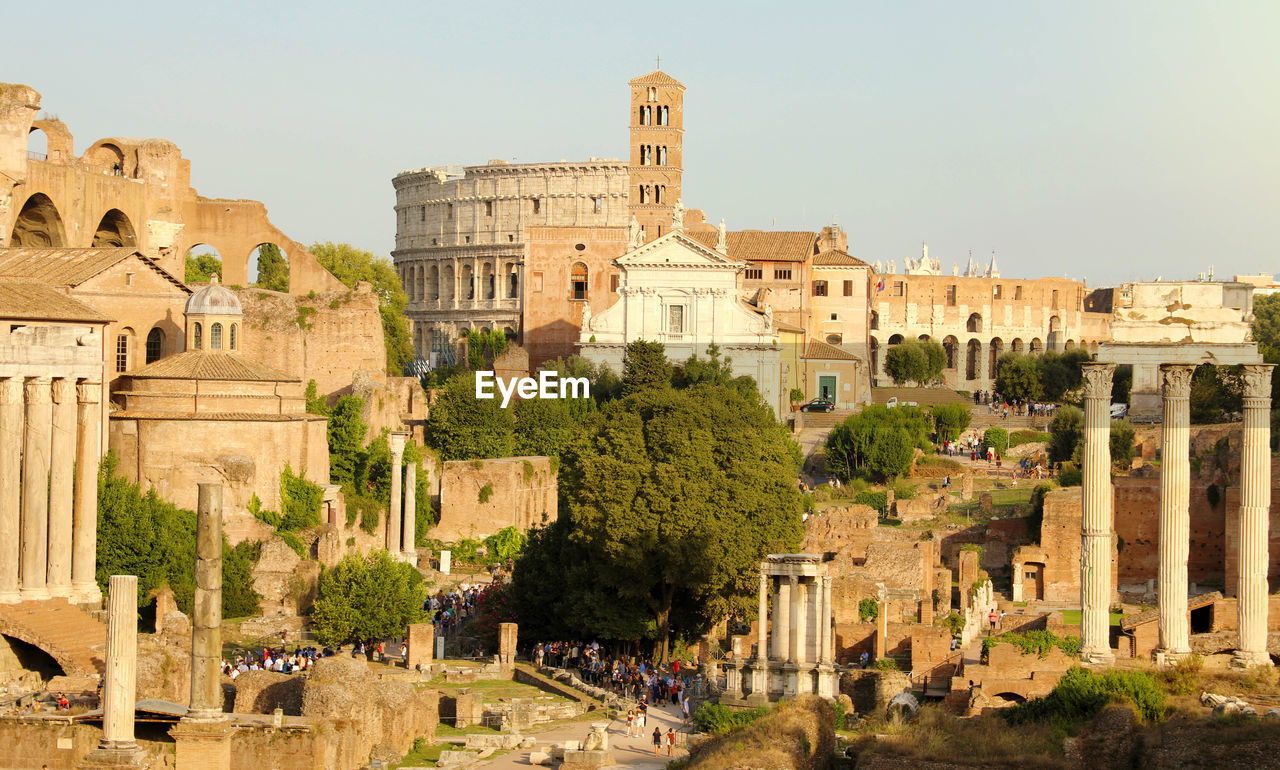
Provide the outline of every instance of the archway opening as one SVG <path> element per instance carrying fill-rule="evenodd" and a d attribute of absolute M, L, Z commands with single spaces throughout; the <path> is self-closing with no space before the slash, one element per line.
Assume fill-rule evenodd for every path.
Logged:
<path fill-rule="evenodd" d="M 1044 352 L 1044 348 L 1043 344 L 1039 338 L 1033 338 L 1029 346 L 1029 352 L 1033 355 L 1038 355 Z"/>
<path fill-rule="evenodd" d="M 992 339 L 990 345 L 990 353 L 988 370 L 990 378 L 994 380 L 998 361 L 1003 352 L 1003 341 L 998 337 Z"/>
<path fill-rule="evenodd" d="M 268 242 L 257 245 L 250 254 L 248 265 L 248 277 L 251 285 L 258 288 L 287 293 L 289 289 L 290 272 L 289 263 L 284 251 L 278 245 Z"/>
<path fill-rule="evenodd" d="M 66 246 L 65 228 L 61 216 L 50 198 L 42 193 L 36 193 L 29 197 L 18 214 L 10 239 L 10 247 L 33 248 L 61 248 Z"/>
<path fill-rule="evenodd" d="M 9 635 L 0 635 L 0 658 L 8 659 L 10 666 L 4 675 L 10 685 L 16 685 L 23 690 L 36 691 L 44 689 L 44 684 L 55 677 L 65 675 L 64 669 L 48 652 L 33 644 Z"/>
<path fill-rule="evenodd" d="M 958 340 L 953 336 L 947 336 L 943 342 L 943 346 L 946 357 L 946 369 L 953 371 L 956 367 L 958 348 Z"/>
<path fill-rule="evenodd" d="M 212 275 L 216 275 L 221 279 L 223 274 L 222 259 L 217 249 L 207 244 L 196 244 L 189 249 L 185 261 L 184 283 L 208 283 Z"/>
<path fill-rule="evenodd" d="M 125 176 L 125 157 L 123 151 L 117 146 L 109 142 L 93 146 L 85 153 L 84 160 L 88 165 L 114 175 Z"/>
<path fill-rule="evenodd" d="M 967 345 L 966 372 L 966 380 L 973 380 L 978 379 L 979 365 L 980 367 L 981 343 L 977 340 L 970 340 Z"/>
<path fill-rule="evenodd" d="M 879 372 L 879 343 L 876 338 L 871 337 L 869 342 L 870 354 L 870 361 L 873 383 Z"/>
<path fill-rule="evenodd" d="M 980 333 L 982 330 L 982 318 L 980 314 L 974 313 L 969 316 L 966 325 L 966 331 L 973 333 Z"/>
<path fill-rule="evenodd" d="M 27 155 L 28 159 L 44 161 L 48 159 L 48 136 L 41 128 L 33 128 L 29 131 L 27 149 Z"/>
<path fill-rule="evenodd" d="M 888 343 L 891 346 L 897 345 L 903 343 L 903 336 L 900 334 L 894 334 L 889 338 Z"/>
<path fill-rule="evenodd" d="M 156 327 L 151 329 L 147 336 L 145 347 L 145 363 L 150 365 L 164 356 L 165 338 L 164 332 L 160 328 Z"/>
<path fill-rule="evenodd" d="M 1011 351 L 1014 353 L 1019 353 L 1019 354 L 1024 352 L 1024 345 L 1023 341 L 1019 338 L 1015 338 L 1011 344 Z"/>
<path fill-rule="evenodd" d="M 93 248 L 114 247 L 136 247 L 137 242 L 135 229 L 127 216 L 119 210 L 114 208 L 105 213 L 97 227 L 92 244 Z"/>

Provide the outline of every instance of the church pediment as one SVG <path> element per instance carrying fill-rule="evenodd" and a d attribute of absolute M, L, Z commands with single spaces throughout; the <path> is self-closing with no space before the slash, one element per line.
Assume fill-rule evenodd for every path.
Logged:
<path fill-rule="evenodd" d="M 734 260 L 678 231 L 674 231 L 617 258 L 615 262 L 621 267 L 630 269 L 651 267 L 660 268 L 684 267 L 703 268 L 720 268 L 734 270 L 745 268 L 745 263 Z"/>

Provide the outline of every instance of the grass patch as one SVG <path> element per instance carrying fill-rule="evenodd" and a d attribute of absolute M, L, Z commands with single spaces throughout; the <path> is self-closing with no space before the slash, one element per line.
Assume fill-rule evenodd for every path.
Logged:
<path fill-rule="evenodd" d="M 960 718 L 947 713 L 939 705 L 927 704 L 922 707 L 916 720 L 901 724 L 894 724 L 879 716 L 864 720 L 851 736 L 854 749 L 860 754 L 878 754 L 954 763 L 960 758 L 981 758 L 983 762 L 1002 766 L 1034 768 L 1071 768 L 1062 753 L 1061 740 L 1048 725 L 1031 724 L 1012 731 L 1005 722 L 994 715 Z"/>
<path fill-rule="evenodd" d="M 1063 620 L 1063 624 L 1067 626 L 1079 626 L 1082 621 L 1082 610 L 1062 610 Z M 1122 613 L 1112 611 L 1109 615 L 1109 625 L 1117 626 L 1121 623 L 1122 617 Z"/>
<path fill-rule="evenodd" d="M 1046 442 L 1051 441 L 1051 434 L 1046 432 L 1026 429 L 1022 429 L 1013 432 L 1010 436 L 1009 443 L 1010 448 L 1029 443 Z"/>
<path fill-rule="evenodd" d="M 1036 654 L 1043 659 L 1055 647 L 1074 657 L 1079 654 L 1080 639 L 1074 636 L 1060 637 L 1047 630 L 1035 630 L 1024 633 L 1011 632 L 985 638 L 982 645 L 982 660 L 987 660 L 990 649 L 998 644 L 1005 643 L 1018 647 L 1023 654 Z"/>

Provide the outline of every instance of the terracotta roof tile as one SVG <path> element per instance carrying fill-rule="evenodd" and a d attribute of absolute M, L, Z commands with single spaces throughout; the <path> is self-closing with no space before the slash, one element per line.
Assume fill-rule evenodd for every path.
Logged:
<path fill-rule="evenodd" d="M 166 357 L 142 368 L 128 373 L 131 378 L 224 380 L 241 381 L 299 382 L 299 378 L 260 363 L 223 351 L 193 350 Z"/>
<path fill-rule="evenodd" d="M 109 323 L 111 319 L 85 303 L 68 296 L 57 288 L 31 280 L 15 279 L 0 279 L 0 318 L 7 320 L 51 321 L 67 321 L 97 323 Z"/>
<path fill-rule="evenodd" d="M 661 85 L 668 86 L 672 85 L 684 87 L 679 81 L 659 69 L 655 71 L 633 79 L 629 81 L 629 85 Z"/>
<path fill-rule="evenodd" d="M 803 358 L 808 359 L 835 360 L 858 360 L 857 356 L 842 349 L 824 342 L 814 340 L 810 340 L 806 348 Z"/>
<path fill-rule="evenodd" d="M 802 262 L 812 256 L 818 233 L 799 231 L 775 231 L 743 230 L 726 233 L 726 244 L 729 257 L 738 261 L 765 262 Z M 715 248 L 718 237 L 716 232 L 700 232 L 685 232 L 690 237 L 710 247 Z"/>
<path fill-rule="evenodd" d="M 130 257 L 135 255 L 143 262 L 189 295 L 192 291 L 179 280 L 160 267 L 156 261 L 129 247 L 108 248 L 0 248 L 0 277 L 13 277 L 28 278 L 54 285 L 75 287 Z"/>
<path fill-rule="evenodd" d="M 813 257 L 813 264 L 816 266 L 841 266 L 862 267 L 869 266 L 866 262 L 854 257 L 843 251 L 834 249 L 823 251 Z"/>

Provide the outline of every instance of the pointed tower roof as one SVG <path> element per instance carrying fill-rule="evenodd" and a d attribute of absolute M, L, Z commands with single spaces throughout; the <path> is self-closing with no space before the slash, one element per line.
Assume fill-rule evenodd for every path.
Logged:
<path fill-rule="evenodd" d="M 1000 272 L 997 264 L 995 251 L 993 250 L 990 262 L 986 272 L 986 277 L 993 278 L 1000 278 Z"/>
<path fill-rule="evenodd" d="M 660 86 L 674 86 L 684 89 L 684 85 L 673 77 L 660 70 L 655 71 L 633 79 L 629 81 L 629 85 L 636 86 L 647 86 L 651 85 Z"/>

